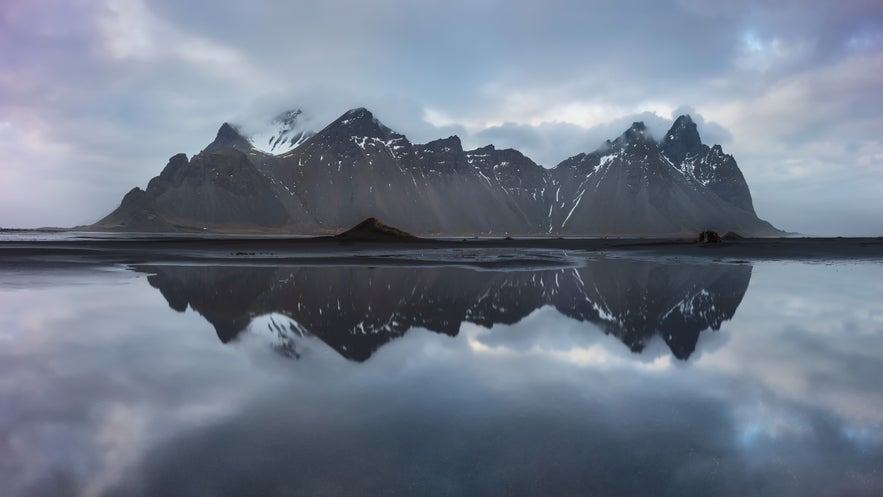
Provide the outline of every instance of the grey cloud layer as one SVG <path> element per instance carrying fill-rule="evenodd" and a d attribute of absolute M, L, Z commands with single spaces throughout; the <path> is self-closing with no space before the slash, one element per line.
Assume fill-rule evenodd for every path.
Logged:
<path fill-rule="evenodd" d="M 366 105 L 391 126 L 420 142 L 458 132 L 467 144 L 516 147 L 547 166 L 618 135 L 631 120 L 643 119 L 657 128 L 684 104 L 706 119 L 699 129 L 708 143 L 722 142 L 738 159 L 754 192 L 761 215 L 789 229 L 816 232 L 882 234 L 883 190 L 883 96 L 883 6 L 873 1 L 820 2 L 733 2 L 666 1 L 587 2 L 417 1 L 239 2 L 227 0 L 203 4 L 165 0 L 113 0 L 92 4 L 44 1 L 0 5 L 0 153 L 13 159 L 3 163 L 0 225 L 78 224 L 93 221 L 111 209 L 129 187 L 145 184 L 173 153 L 200 151 L 223 120 L 256 119 L 281 107 L 300 106 L 325 122 L 352 106 Z M 825 205 L 836 200 L 844 214 L 824 223 Z M 848 196 L 821 187 L 833 182 L 863 194 Z M 800 203 L 806 190 L 821 192 L 811 204 Z M 444 123 L 427 121 L 429 110 L 444 113 Z"/>

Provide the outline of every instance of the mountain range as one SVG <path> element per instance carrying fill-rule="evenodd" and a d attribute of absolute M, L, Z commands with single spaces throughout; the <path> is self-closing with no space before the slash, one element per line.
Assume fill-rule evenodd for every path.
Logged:
<path fill-rule="evenodd" d="M 734 158 L 715 145 L 710 147 L 701 141 L 697 127 L 689 115 L 679 116 L 661 140 L 653 139 L 642 122 L 636 122 L 620 136 L 592 152 L 573 156 L 548 170 L 516 150 L 488 146 L 465 151 L 457 135 L 419 145 L 382 124 L 369 110 L 358 108 L 349 111 L 316 133 L 299 126 L 300 110 L 283 113 L 276 120 L 280 130 L 259 142 L 248 138 L 234 126 L 224 122 L 211 144 L 189 160 L 183 153 L 173 156 L 159 175 L 150 180 L 146 189 L 134 188 L 123 199 L 119 207 L 90 228 L 101 230 L 165 232 L 170 231 L 252 231 L 309 234 L 327 234 L 341 231 L 372 215 L 392 225 L 416 234 L 631 235 L 691 235 L 703 230 L 731 231 L 753 236 L 777 235 L 783 233 L 756 215 L 748 185 Z"/>

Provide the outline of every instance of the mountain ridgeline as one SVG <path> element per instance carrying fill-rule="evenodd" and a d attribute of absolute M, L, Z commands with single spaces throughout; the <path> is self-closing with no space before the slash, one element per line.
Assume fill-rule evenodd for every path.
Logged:
<path fill-rule="evenodd" d="M 733 157 L 724 153 L 719 145 L 704 145 L 690 116 L 680 116 L 660 142 L 652 138 L 640 121 L 595 151 L 571 157 L 548 170 L 514 149 L 498 150 L 492 145 L 466 151 L 456 136 L 417 145 L 382 124 L 363 107 L 349 111 L 317 133 L 300 132 L 284 138 L 286 147 L 279 148 L 281 134 L 269 140 L 270 152 L 261 151 L 232 125 L 222 124 L 214 141 L 190 160 L 183 154 L 174 155 L 159 176 L 152 179 L 144 191 L 137 187 L 128 193 L 116 210 L 91 227 L 96 229 L 131 231 L 257 231 L 320 234 L 339 232 L 372 215 L 411 233 L 426 234 L 668 235 L 693 234 L 702 230 L 732 231 L 753 236 L 775 235 L 783 233 L 756 216 L 747 184 Z M 293 129 L 299 113 L 284 113 L 285 130 Z"/>

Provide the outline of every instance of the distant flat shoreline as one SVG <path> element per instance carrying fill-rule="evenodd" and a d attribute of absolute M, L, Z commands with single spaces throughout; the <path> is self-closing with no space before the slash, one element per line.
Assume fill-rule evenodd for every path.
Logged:
<path fill-rule="evenodd" d="M 883 262 L 883 237 L 871 238 L 749 238 L 702 245 L 688 239 L 588 238 L 431 239 L 424 238 L 396 241 L 343 241 L 330 237 L 265 237 L 248 235 L 204 236 L 167 236 L 143 234 L 129 237 L 97 238 L 70 238 L 54 240 L 16 240 L 0 241 L 0 266 L 55 264 L 129 264 L 162 263 L 225 264 L 323 264 L 398 265 L 453 264 L 487 267 L 534 267 L 538 265 L 561 265 L 576 257 L 592 256 L 682 258 L 729 262 L 745 262 L 771 260 L 838 261 L 859 260 Z"/>

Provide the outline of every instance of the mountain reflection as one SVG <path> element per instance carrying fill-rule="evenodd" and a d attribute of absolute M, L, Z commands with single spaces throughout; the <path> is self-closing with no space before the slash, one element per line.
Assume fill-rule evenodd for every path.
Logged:
<path fill-rule="evenodd" d="M 209 320 L 225 344 L 250 327 L 257 317 L 272 315 L 265 324 L 280 340 L 280 351 L 296 356 L 296 336 L 313 335 L 350 360 L 364 361 L 385 344 L 416 326 L 455 337 L 465 320 L 488 328 L 498 323 L 514 324 L 541 306 L 550 305 L 572 320 L 592 323 L 605 332 L 614 335 L 634 352 L 641 352 L 652 336 L 659 334 L 677 359 L 686 360 L 694 350 L 701 330 L 718 330 L 723 322 L 732 318 L 748 287 L 752 269 L 749 265 L 665 263 L 614 259 L 587 261 L 584 267 L 534 271 L 479 271 L 456 267 L 340 266 L 284 267 L 178 266 L 147 266 L 135 269 L 150 274 L 147 281 L 161 292 L 172 308 L 182 313 L 188 306 Z"/>

